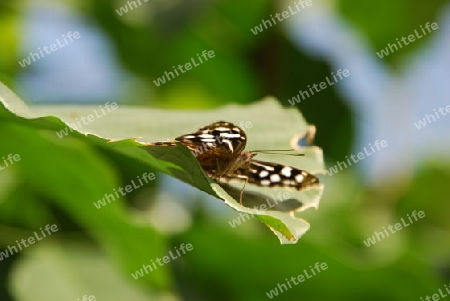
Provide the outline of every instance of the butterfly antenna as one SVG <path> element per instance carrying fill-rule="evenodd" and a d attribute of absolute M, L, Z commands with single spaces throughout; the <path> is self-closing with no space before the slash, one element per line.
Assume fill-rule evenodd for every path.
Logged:
<path fill-rule="evenodd" d="M 266 154 L 281 155 L 298 156 L 304 156 L 304 154 L 285 154 L 275 153 L 278 152 L 283 152 L 294 151 L 294 149 L 281 149 L 276 150 L 277 149 L 273 150 L 254 150 L 250 152 L 253 153 L 261 153 Z"/>

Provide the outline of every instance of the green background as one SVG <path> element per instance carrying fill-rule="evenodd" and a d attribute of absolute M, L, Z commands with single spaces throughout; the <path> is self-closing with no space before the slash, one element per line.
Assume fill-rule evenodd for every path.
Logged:
<path fill-rule="evenodd" d="M 0 262 L 0 301 L 81 300 L 84 295 L 93 295 L 99 300 L 268 300 L 267 292 L 318 262 L 327 262 L 328 269 L 279 295 L 276 300 L 418 300 L 450 285 L 449 157 L 428 155 L 420 158 L 415 166 L 396 176 L 374 181 L 367 178 L 361 163 L 331 176 L 320 175 L 325 187 L 319 210 L 308 210 L 302 214 L 312 227 L 296 245 L 281 245 L 270 230 L 254 218 L 233 229 L 228 222 L 240 215 L 221 202 L 158 173 L 155 182 L 100 210 L 94 209 L 92 202 L 113 189 L 124 185 L 150 169 L 140 162 L 78 135 L 57 139 L 53 129 L 60 124 L 56 119 L 33 123 L 21 121 L 2 111 L 0 115 L 0 158 L 16 152 L 23 159 L 0 172 L 0 252 L 47 224 L 58 224 L 59 231 L 54 235 Z M 124 105 L 192 111 L 217 108 L 229 104 L 250 104 L 272 94 L 283 106 L 291 108 L 287 100 L 312 83 L 318 83 L 338 68 L 329 61 L 296 45 L 283 22 L 255 36 L 249 30 L 272 14 L 282 11 L 289 4 L 272 1 L 150 1 L 120 17 L 115 11 L 127 1 L 4 1 L 0 1 L 0 80 L 19 95 L 27 104 L 103 104 L 108 101 Z M 404 67 L 415 62 L 414 55 L 429 47 L 432 34 L 380 60 L 375 53 L 397 38 L 411 33 L 421 25 L 438 19 L 445 7 L 445 1 L 380 1 L 369 3 L 353 0 L 316 2 L 312 5 L 326 5 L 356 34 L 360 35 L 378 64 L 393 74 L 400 74 Z M 89 44 L 87 32 L 93 30 L 109 49 L 104 53 L 122 74 L 113 97 L 95 98 L 78 98 L 68 94 L 60 99 L 46 100 L 45 86 L 58 86 L 58 80 L 47 77 L 32 89 L 27 88 L 25 78 L 38 75 L 54 61 L 85 54 L 69 49 Z M 335 85 L 300 103 L 297 107 L 306 120 L 317 127 L 315 144 L 322 148 L 328 168 L 354 152 L 354 147 L 364 134 L 359 121 L 365 117 L 358 106 L 348 100 Z M 81 38 L 25 68 L 20 67 L 18 61 L 67 32 L 66 27 L 55 28 L 45 36 L 35 36 L 30 20 L 39 12 L 50 19 L 62 8 L 86 27 L 80 27 Z M 192 243 L 194 250 L 135 281 L 130 273 L 183 243 Z M 178 64 L 184 64 L 204 50 L 214 50 L 214 58 L 159 87 L 152 82 Z M 425 211 L 426 217 L 369 247 L 362 242 L 384 227 L 394 224 L 414 211 Z M 110 125 L 110 131 L 146 127 L 145 123 L 128 124 L 119 119 Z M 86 79 L 69 83 L 78 91 L 88 90 L 90 73 L 87 69 Z M 269 125 L 279 122 L 268 114 L 264 116 Z M 426 127 L 433 134 L 437 122 Z M 435 82 L 436 87 L 447 83 L 445 79 Z M 432 112 L 432 107 L 424 110 L 419 116 Z M 264 137 L 265 133 L 254 131 L 255 136 Z M 181 130 L 190 133 L 195 125 Z M 65 76 L 72 70 L 62 68 Z M 387 120 L 394 127 L 396 120 Z M 171 120 L 169 115 L 158 118 Z"/>

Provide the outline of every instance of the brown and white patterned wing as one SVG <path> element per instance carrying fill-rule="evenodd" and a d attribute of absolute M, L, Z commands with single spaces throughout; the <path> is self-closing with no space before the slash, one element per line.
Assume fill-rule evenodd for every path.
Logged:
<path fill-rule="evenodd" d="M 302 190 L 308 187 L 316 186 L 319 182 L 319 179 L 315 176 L 303 170 L 288 166 L 275 163 L 256 160 L 251 160 L 248 168 L 242 168 L 238 169 L 232 174 L 226 174 L 220 179 L 226 182 L 234 180 L 242 182 L 246 181 L 251 184 L 262 187 L 290 187 L 298 190 Z M 243 176 L 247 176 L 247 180 L 243 177 Z"/>

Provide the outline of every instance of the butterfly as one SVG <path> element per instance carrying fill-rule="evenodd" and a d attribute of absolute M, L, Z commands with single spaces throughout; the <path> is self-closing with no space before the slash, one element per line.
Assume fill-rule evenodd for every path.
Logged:
<path fill-rule="evenodd" d="M 244 131 L 239 127 L 229 122 L 223 121 L 218 121 L 203 127 L 193 133 L 180 136 L 169 142 L 156 142 L 151 145 L 171 146 L 176 146 L 176 142 L 180 143 L 187 147 L 197 158 L 200 165 L 208 176 L 219 182 L 227 182 L 235 180 L 244 181 L 244 188 L 241 190 L 240 201 L 242 205 L 242 194 L 247 183 L 262 187 L 290 187 L 298 190 L 302 190 L 319 184 L 319 178 L 306 171 L 290 166 L 253 159 L 259 151 L 245 151 L 247 137 Z"/>

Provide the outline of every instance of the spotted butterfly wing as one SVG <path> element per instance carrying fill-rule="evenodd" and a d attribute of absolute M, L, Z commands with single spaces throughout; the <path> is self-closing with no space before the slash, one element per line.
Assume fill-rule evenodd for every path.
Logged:
<path fill-rule="evenodd" d="M 175 141 L 180 143 L 189 148 L 197 158 L 204 171 L 210 176 L 218 179 L 222 175 L 232 172 L 237 166 L 241 164 L 242 152 L 245 147 L 247 138 L 243 130 L 231 123 L 223 121 L 219 121 L 203 127 L 193 133 L 180 136 L 174 139 L 174 142 L 161 142 L 151 143 L 155 145 L 176 146 Z"/>
<path fill-rule="evenodd" d="M 318 178 L 308 172 L 293 167 L 270 162 L 261 161 L 252 159 L 250 162 L 249 166 L 244 168 L 238 168 L 233 175 L 228 174 L 224 176 L 222 180 L 226 182 L 235 180 L 240 181 L 244 180 L 251 184 L 262 187 L 291 187 L 295 189 L 300 190 L 317 185 L 319 182 Z M 240 177 L 236 177 L 236 175 L 241 175 Z"/>
<path fill-rule="evenodd" d="M 231 123 L 222 121 L 219 121 L 203 127 L 194 133 L 180 136 L 174 139 L 177 141 L 202 153 L 206 153 L 210 152 L 221 155 L 230 155 L 240 153 L 245 147 L 247 138 L 245 133 L 243 130 Z"/>

